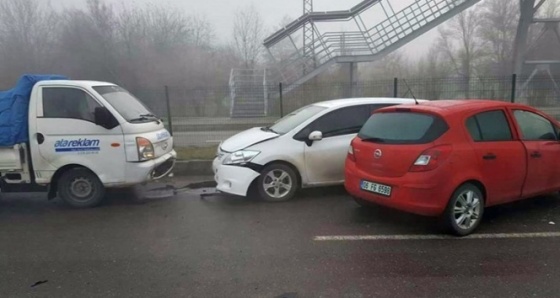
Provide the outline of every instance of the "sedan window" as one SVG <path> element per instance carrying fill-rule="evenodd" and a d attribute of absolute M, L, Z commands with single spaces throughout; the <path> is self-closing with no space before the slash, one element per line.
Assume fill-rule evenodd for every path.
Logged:
<path fill-rule="evenodd" d="M 361 105 L 342 108 L 329 113 L 314 121 L 308 128 L 304 129 L 304 133 L 308 134 L 314 131 L 321 131 L 324 137 L 328 137 L 358 133 L 364 124 L 371 115 L 374 110 L 391 105 L 391 104 L 377 105 L 370 104 L 366 105 Z"/>

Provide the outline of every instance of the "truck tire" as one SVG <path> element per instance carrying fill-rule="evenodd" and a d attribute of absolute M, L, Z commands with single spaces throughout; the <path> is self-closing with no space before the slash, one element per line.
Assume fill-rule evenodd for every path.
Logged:
<path fill-rule="evenodd" d="M 97 176 L 89 170 L 82 168 L 74 168 L 63 173 L 58 182 L 57 189 L 59 195 L 63 201 L 72 207 L 77 208 L 89 208 L 97 206 L 102 202 L 105 197 L 105 188 Z"/>

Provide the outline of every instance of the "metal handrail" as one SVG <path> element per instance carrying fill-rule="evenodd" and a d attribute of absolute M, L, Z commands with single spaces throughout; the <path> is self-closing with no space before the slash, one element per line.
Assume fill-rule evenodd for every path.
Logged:
<path fill-rule="evenodd" d="M 305 14 L 270 36 L 264 42 L 264 47 L 270 47 L 299 29 L 309 22 L 333 21 L 336 20 L 347 20 L 359 14 L 381 1 L 382 0 L 364 0 L 349 10 L 325 12 L 316 12 Z"/>
<path fill-rule="evenodd" d="M 349 56 L 374 56 L 388 49 L 394 48 L 393 44 L 403 44 L 399 42 L 403 37 L 410 35 L 414 36 L 416 31 L 422 31 L 423 27 L 458 7 L 464 9 L 481 0 L 417 0 L 408 6 L 395 13 L 388 15 L 386 19 L 366 30 L 346 32 L 326 32 L 322 34 L 317 34 L 313 44 L 306 47 L 308 53 L 314 53 L 304 58 L 296 47 L 294 53 L 283 59 L 278 67 L 283 78 L 283 82 L 288 85 L 296 81 L 299 77 L 283 73 L 287 71 L 292 72 L 293 70 L 308 64 L 309 61 L 317 63 L 315 68 L 319 68 L 323 64 L 328 62 L 335 58 Z M 301 25 L 308 21 L 313 19 L 314 14 L 308 14 L 295 21 L 265 40 L 265 46 L 269 47 L 277 43 L 283 38 L 288 38 L 297 24 Z M 344 19 L 350 15 L 355 18 L 360 18 L 361 12 L 382 1 L 361 1 L 359 9 L 333 12 L 324 14 L 324 18 L 316 19 L 324 22 L 328 16 L 336 20 Z M 367 28 L 362 20 L 362 27 Z"/>

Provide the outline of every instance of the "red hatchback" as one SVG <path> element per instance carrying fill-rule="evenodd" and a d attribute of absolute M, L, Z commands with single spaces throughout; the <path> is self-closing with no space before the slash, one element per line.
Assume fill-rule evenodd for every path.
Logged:
<path fill-rule="evenodd" d="M 364 125 L 356 138 L 351 142 L 345 166 L 345 187 L 358 203 L 365 205 L 374 203 L 416 214 L 431 216 L 443 216 L 451 231 L 458 235 L 466 235 L 472 233 L 480 223 L 485 207 L 496 205 L 560 190 L 560 145 L 559 138 L 560 124 L 552 118 L 528 106 L 497 101 L 477 100 L 439 100 L 403 107 L 390 107 L 377 110 Z"/>

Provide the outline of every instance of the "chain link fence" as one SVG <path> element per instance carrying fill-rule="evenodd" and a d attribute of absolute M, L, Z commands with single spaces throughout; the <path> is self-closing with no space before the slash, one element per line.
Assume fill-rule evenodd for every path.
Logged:
<path fill-rule="evenodd" d="M 305 105 L 332 99 L 362 97 L 401 97 L 433 100 L 466 98 L 471 99 L 487 99 L 519 102 L 534 106 L 556 116 L 556 108 L 560 106 L 560 90 L 554 81 L 547 77 L 535 77 L 531 78 L 509 76 L 505 77 L 461 78 L 435 78 L 395 79 L 357 82 L 353 84 L 342 82 L 311 82 L 298 86 L 264 85 L 246 86 L 236 90 L 230 86 L 223 86 L 191 89 L 175 86 L 135 90 L 130 90 L 158 115 L 164 118 L 168 128 L 170 122 L 176 148 L 208 148 L 211 152 L 223 140 L 239 132 L 252 127 L 270 125 L 283 116 Z M 244 116 L 244 108 L 252 111 Z M 251 90 L 258 91 L 251 94 Z"/>

